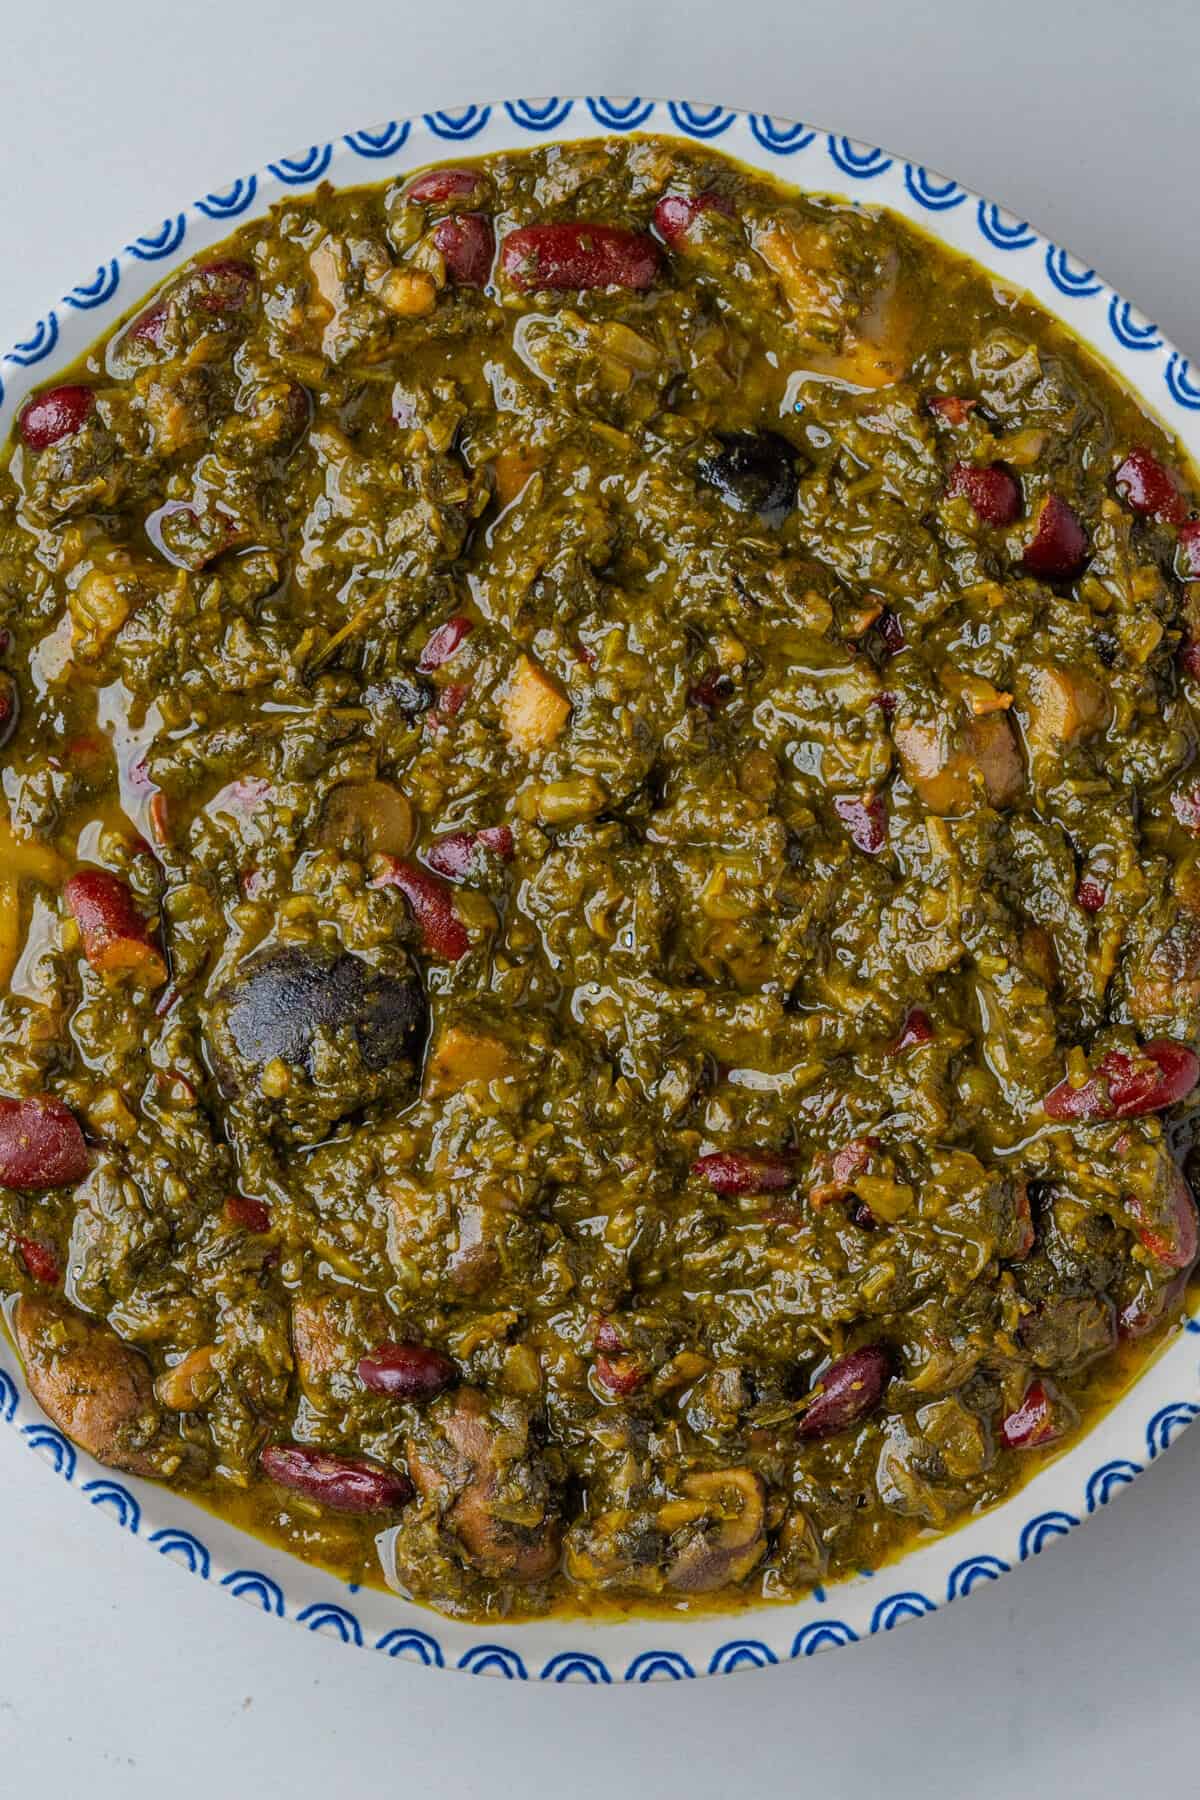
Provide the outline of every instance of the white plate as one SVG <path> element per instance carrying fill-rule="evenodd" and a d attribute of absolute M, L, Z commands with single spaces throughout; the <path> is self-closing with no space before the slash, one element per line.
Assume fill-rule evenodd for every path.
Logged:
<path fill-rule="evenodd" d="M 611 1682 L 688 1678 L 805 1657 L 926 1615 L 1039 1553 L 1126 1487 L 1200 1411 L 1200 1323 L 1191 1321 L 1093 1429 L 1007 1501 L 957 1531 L 921 1544 L 887 1567 L 818 1590 L 794 1604 L 752 1607 L 733 1613 L 608 1622 L 554 1619 L 486 1628 L 449 1620 L 383 1592 L 353 1587 L 219 1520 L 168 1488 L 133 1478 L 120 1482 L 46 1422 L 7 1349 L 0 1361 L 0 1413 L 85 1501 L 160 1554 L 273 1616 L 411 1661 L 524 1680 Z M 238 220 L 323 180 L 338 189 L 383 180 L 442 158 L 470 156 L 637 131 L 698 140 L 799 187 L 891 209 L 1040 301 L 1105 358 L 1200 462 L 1200 377 L 1144 316 L 1092 271 L 999 207 L 939 175 L 847 138 L 763 115 L 689 103 L 595 97 L 512 101 L 424 115 L 314 146 L 205 196 L 136 240 L 61 299 L 0 362 L 0 438 L 26 395 L 72 361 L 175 267 L 228 236 Z"/>

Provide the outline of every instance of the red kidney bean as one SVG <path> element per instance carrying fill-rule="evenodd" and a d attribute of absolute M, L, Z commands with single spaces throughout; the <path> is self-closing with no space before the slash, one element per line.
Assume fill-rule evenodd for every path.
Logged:
<path fill-rule="evenodd" d="M 734 684 L 728 675 L 717 669 L 707 670 L 689 689 L 687 698 L 690 704 L 698 705 L 710 713 L 719 710 L 732 698 L 735 691 Z"/>
<path fill-rule="evenodd" d="M 1033 1217 L 1032 1204 L 1028 1182 L 1020 1178 L 1015 1184 L 1014 1197 L 1014 1208 L 1017 1227 L 1020 1234 L 1017 1243 L 1006 1259 L 1010 1261 L 1024 1261 L 1031 1253 L 1038 1239 Z"/>
<path fill-rule="evenodd" d="M 614 1356 L 624 1354 L 626 1347 L 624 1340 L 618 1327 L 612 1319 L 602 1318 L 596 1322 L 593 1334 L 593 1346 L 599 1352 Z"/>
<path fill-rule="evenodd" d="M 412 863 L 390 856 L 379 859 L 386 866 L 373 879 L 373 886 L 396 886 L 403 893 L 421 933 L 423 947 L 430 954 L 449 961 L 457 961 L 468 951 L 470 942 L 468 934 L 456 912 L 450 892 L 429 874 Z"/>
<path fill-rule="evenodd" d="M 879 1405 L 890 1374 L 890 1358 L 883 1346 L 873 1345 L 853 1352 L 832 1363 L 820 1378 L 811 1401 L 799 1418 L 797 1428 L 800 1437 L 811 1440 L 819 1440 L 849 1428 L 873 1411 Z"/>
<path fill-rule="evenodd" d="M 999 1434 L 1004 1447 L 1014 1449 L 1026 1449 L 1050 1442 L 1060 1435 L 1060 1429 L 1056 1422 L 1052 1400 L 1041 1382 L 1036 1380 L 1030 1384 L 1019 1407 L 1001 1422 Z"/>
<path fill-rule="evenodd" d="M 433 205 L 474 200 L 480 193 L 484 179 L 482 172 L 467 166 L 448 166 L 428 169 L 414 176 L 404 189 L 404 198 L 417 204 Z"/>
<path fill-rule="evenodd" d="M 602 1354 L 597 1357 L 594 1367 L 595 1378 L 599 1384 L 615 1397 L 627 1397 L 643 1385 L 646 1373 L 636 1358 L 626 1355 L 611 1357 Z"/>
<path fill-rule="evenodd" d="M 1192 520 L 1180 526 L 1177 535 L 1176 571 L 1182 581 L 1200 580 L 1200 520 Z"/>
<path fill-rule="evenodd" d="M 14 677 L 6 671 L 0 671 L 0 750 L 4 749 L 14 736 L 19 719 L 20 708 L 19 699 L 19 691 Z"/>
<path fill-rule="evenodd" d="M 1164 522 L 1179 524 L 1186 518 L 1188 509 L 1187 499 L 1176 471 L 1166 466 L 1146 447 L 1138 446 L 1129 452 L 1115 472 L 1114 481 L 1118 495 L 1132 511 L 1141 516 L 1153 516 Z"/>
<path fill-rule="evenodd" d="M 353 1514 L 367 1514 L 399 1508 L 412 1498 L 414 1490 L 408 1476 L 365 1459 L 341 1456 L 293 1443 L 265 1446 L 260 1455 L 260 1465 L 267 1476 L 277 1484 L 315 1500 L 329 1508 Z"/>
<path fill-rule="evenodd" d="M 78 432 L 94 410 L 95 396 L 91 388 L 78 384 L 67 384 L 45 391 L 31 399 L 22 410 L 17 424 L 24 445 L 35 450 L 42 450 Z"/>
<path fill-rule="evenodd" d="M 659 250 L 654 240 L 644 233 L 594 223 L 560 223 L 523 227 L 508 234 L 501 247 L 501 264 L 505 277 L 521 292 L 619 287 L 640 290 L 651 287 L 659 269 Z"/>
<path fill-rule="evenodd" d="M 1103 1057 L 1089 1080 L 1076 1089 L 1065 1079 L 1046 1095 L 1042 1104 L 1048 1118 L 1087 1121 L 1138 1116 L 1171 1106 L 1191 1092 L 1200 1078 L 1200 1059 L 1186 1046 L 1167 1038 L 1145 1043 L 1137 1059 L 1122 1051 L 1113 1050 Z"/>
<path fill-rule="evenodd" d="M 43 1285 L 56 1286 L 60 1276 L 60 1266 L 56 1255 L 51 1249 L 38 1240 L 18 1235 L 16 1242 L 27 1271 L 32 1278 Z"/>
<path fill-rule="evenodd" d="M 793 1186 L 798 1178 L 792 1158 L 770 1152 L 721 1151 L 703 1155 L 692 1164 L 692 1174 L 706 1181 L 713 1191 L 724 1196 L 742 1196 L 781 1190 Z"/>
<path fill-rule="evenodd" d="M 270 1207 L 262 1201 L 237 1193 L 226 1196 L 223 1207 L 223 1218 L 228 1225 L 255 1235 L 263 1235 L 270 1231 L 272 1222 Z"/>
<path fill-rule="evenodd" d="M 1069 579 L 1080 572 L 1089 554 L 1088 540 L 1078 517 L 1069 504 L 1058 495 L 1052 494 L 1041 503 L 1035 519 L 1034 533 L 1022 555 L 1023 565 L 1030 574 L 1049 579 Z"/>
<path fill-rule="evenodd" d="M 1200 679 L 1200 640 L 1192 638 L 1182 644 L 1178 653 L 1178 660 L 1181 670 L 1192 679 Z"/>
<path fill-rule="evenodd" d="M 455 882 L 481 878 L 487 871 L 489 853 L 503 861 L 509 861 L 513 856 L 514 844 L 512 830 L 505 825 L 451 833 L 435 841 L 422 855 L 425 863 L 440 876 Z"/>
<path fill-rule="evenodd" d="M 654 226 L 660 236 L 671 249 L 677 249 L 684 245 L 697 219 L 707 212 L 716 212 L 730 218 L 733 214 L 732 203 L 725 197 L 709 190 L 696 195 L 664 194 L 655 205 L 653 217 Z"/>
<path fill-rule="evenodd" d="M 1185 1298 L 1188 1284 L 1188 1270 L 1180 1270 L 1172 1280 L 1164 1285 L 1147 1282 L 1122 1309 L 1118 1317 L 1118 1334 L 1121 1339 L 1135 1340 L 1149 1334 L 1171 1313 L 1177 1310 Z"/>
<path fill-rule="evenodd" d="M 1021 490 L 1015 477 L 1001 466 L 977 466 L 958 461 L 951 467 L 946 491 L 949 496 L 966 498 L 979 518 L 987 523 L 999 526 L 1011 524 L 1019 515 L 1021 508 Z"/>
<path fill-rule="evenodd" d="M 436 1350 L 417 1342 L 393 1342 L 380 1345 L 357 1363 L 358 1378 L 370 1391 L 403 1401 L 429 1401 L 459 1381 L 461 1372 L 453 1361 Z"/>
<path fill-rule="evenodd" d="M 874 794 L 861 798 L 834 796 L 834 810 L 845 825 L 855 846 L 866 854 L 877 855 L 888 842 L 888 823 L 885 802 L 880 795 Z"/>
<path fill-rule="evenodd" d="M 0 1097 L 0 1185 L 21 1190 L 38 1190 L 74 1184 L 87 1175 L 90 1165 L 87 1147 L 77 1120 L 63 1103 L 49 1095 L 20 1100 Z"/>
<path fill-rule="evenodd" d="M 1200 836 L 1200 788 L 1192 788 L 1172 793 L 1170 800 L 1172 810 L 1179 824 L 1193 836 Z"/>
<path fill-rule="evenodd" d="M 451 657 L 474 628 L 473 622 L 464 616 L 454 616 L 434 629 L 422 650 L 418 662 L 418 670 L 428 672 L 441 666 Z"/>
<path fill-rule="evenodd" d="M 444 722 L 455 718 L 461 710 L 470 692 L 470 683 L 449 683 L 441 690 L 434 710 L 438 720 Z"/>
<path fill-rule="evenodd" d="M 818 1208 L 832 1201 L 845 1199 L 852 1193 L 855 1179 L 866 1171 L 873 1155 L 880 1149 L 880 1140 L 872 1135 L 850 1140 L 836 1151 L 830 1159 L 822 1159 L 818 1170 L 827 1170 L 829 1179 L 816 1182 L 808 1194 L 809 1203 Z"/>
<path fill-rule="evenodd" d="M 80 929 L 84 952 L 90 966 L 102 972 L 135 968 L 147 981 L 159 986 L 166 977 L 166 968 L 126 883 L 105 870 L 86 869 L 68 879 L 64 889 L 65 900 Z"/>
<path fill-rule="evenodd" d="M 1084 875 L 1079 879 L 1076 890 L 1076 899 L 1081 908 L 1090 914 L 1094 914 L 1103 909 L 1107 898 L 1107 890 L 1102 884 L 1092 877 Z"/>
<path fill-rule="evenodd" d="M 140 343 L 147 343 L 157 348 L 161 345 L 167 318 L 167 305 L 165 300 L 159 300 L 148 308 L 131 323 L 126 332 L 126 337 Z"/>
<path fill-rule="evenodd" d="M 444 260 L 449 277 L 455 284 L 482 287 L 489 281 L 495 251 L 495 235 L 491 220 L 480 214 L 454 214 L 443 219 L 433 228 L 432 241 Z"/>
<path fill-rule="evenodd" d="M 890 721 L 894 717 L 897 705 L 897 695 L 890 691 L 882 691 L 872 696 L 869 703 L 878 707 L 886 720 Z"/>
<path fill-rule="evenodd" d="M 929 411 L 955 428 L 965 424 L 978 404 L 977 400 L 956 396 L 935 396 L 928 397 L 926 404 Z"/>
<path fill-rule="evenodd" d="M 1135 1231 L 1140 1243 L 1156 1260 L 1175 1270 L 1188 1270 L 1195 1264 L 1200 1243 L 1200 1234 L 1195 1201 L 1190 1186 L 1182 1173 L 1176 1171 L 1170 1194 L 1168 1216 L 1164 1219 L 1150 1219 L 1141 1196 L 1130 1194 L 1124 1202 L 1136 1221 Z"/>
<path fill-rule="evenodd" d="M 875 623 L 875 628 L 889 657 L 893 657 L 901 653 L 906 647 L 906 639 L 903 626 L 897 614 L 891 608 L 885 608 Z"/>
<path fill-rule="evenodd" d="M 202 309 L 215 314 L 221 314 L 241 310 L 249 304 L 257 289 L 257 275 L 252 265 L 240 259 L 222 258 L 199 266 L 185 274 L 180 285 L 188 300 L 193 298 Z"/>
<path fill-rule="evenodd" d="M 934 1028 L 928 1015 L 922 1008 L 914 1007 L 908 1011 L 900 1032 L 890 1048 L 890 1053 L 894 1055 L 929 1042 L 935 1035 Z"/>

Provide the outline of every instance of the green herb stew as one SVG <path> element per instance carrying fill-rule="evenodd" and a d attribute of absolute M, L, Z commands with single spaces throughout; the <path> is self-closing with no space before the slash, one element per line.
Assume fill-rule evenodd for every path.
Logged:
<path fill-rule="evenodd" d="M 1156 421 L 1048 314 L 888 214 L 789 191 L 695 146 L 635 136 L 431 169 L 384 187 L 290 199 L 184 270 L 20 417 L 0 480 L 0 1290 L 30 1388 L 54 1423 L 106 1465 L 163 1480 L 308 1558 L 470 1618 L 781 1599 L 880 1560 L 1004 1496 L 1110 1401 L 1183 1314 L 1198 1225 L 1187 1176 L 1200 1029 L 1200 532 L 1192 473 Z"/>

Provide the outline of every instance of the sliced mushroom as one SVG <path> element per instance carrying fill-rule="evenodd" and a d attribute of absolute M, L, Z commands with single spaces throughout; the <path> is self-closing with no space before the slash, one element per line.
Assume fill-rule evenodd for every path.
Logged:
<path fill-rule="evenodd" d="M 153 1449 L 161 1425 L 150 1368 L 143 1356 L 105 1327 L 92 1323 L 58 1298 L 25 1295 L 18 1300 L 12 1314 L 13 1332 L 33 1395 L 54 1424 L 83 1449 L 109 1467 L 145 1477 L 163 1474 L 162 1458 Z"/>
<path fill-rule="evenodd" d="M 490 1409 L 483 1393 L 465 1388 L 433 1405 L 426 1416 L 427 1430 L 421 1441 L 411 1437 L 407 1450 L 410 1475 L 422 1499 L 434 1507 L 471 1566 L 490 1579 L 527 1583 L 547 1578 L 558 1565 L 561 1547 L 561 1526 L 545 1469 L 530 1447 L 528 1412 L 514 1403 Z"/>
<path fill-rule="evenodd" d="M 752 1470 L 744 1467 L 689 1474 L 680 1485 L 686 1500 L 660 1509 L 660 1522 L 670 1524 L 672 1505 L 686 1512 L 689 1502 L 700 1509 L 683 1525 L 684 1541 L 667 1569 L 668 1586 L 681 1593 L 708 1593 L 743 1579 L 761 1559 L 766 1550 L 765 1489 L 761 1480 Z"/>

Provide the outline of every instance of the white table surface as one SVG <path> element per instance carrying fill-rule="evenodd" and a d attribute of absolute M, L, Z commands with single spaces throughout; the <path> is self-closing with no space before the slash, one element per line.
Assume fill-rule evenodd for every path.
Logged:
<path fill-rule="evenodd" d="M 527 1687 L 426 1671 L 334 1645 L 263 1617 L 150 1555 L 88 1509 L 0 1427 L 0 1792 L 193 1800 L 220 1782 L 234 1799 L 395 1793 L 405 1800 L 564 1796 L 571 1800 L 813 1793 L 825 1800 L 1194 1794 L 1197 1790 L 1200 1546 L 1192 1484 L 1200 1475 L 1200 1427 L 1086 1529 L 1010 1577 L 918 1626 L 797 1666 L 719 1680 L 629 1690 Z M 9 152 L 0 219 L 8 254 L 0 278 L 0 341 L 9 342 L 116 247 L 190 198 L 299 145 L 413 111 L 516 93 L 636 92 L 727 102 L 823 124 L 886 146 L 983 190 L 1095 265 L 1195 356 L 1200 354 L 1199 106 L 1200 4 L 1186 0 L 743 0 L 720 8 L 699 0 L 339 0 L 13 1 L 0 8 L 0 124 Z"/>

